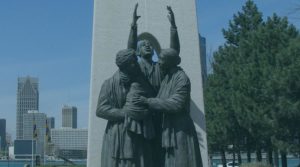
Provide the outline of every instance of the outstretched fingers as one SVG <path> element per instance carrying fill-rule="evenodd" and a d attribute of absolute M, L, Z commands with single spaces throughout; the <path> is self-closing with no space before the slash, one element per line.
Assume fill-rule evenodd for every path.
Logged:
<path fill-rule="evenodd" d="M 173 13 L 171 6 L 167 6 L 167 10 L 170 12 L 168 13 L 172 15 Z"/>
<path fill-rule="evenodd" d="M 133 17 L 134 21 L 136 21 L 142 16 L 137 16 L 137 12 L 138 4 L 137 2 L 135 5 L 134 14 L 133 12 Z"/>

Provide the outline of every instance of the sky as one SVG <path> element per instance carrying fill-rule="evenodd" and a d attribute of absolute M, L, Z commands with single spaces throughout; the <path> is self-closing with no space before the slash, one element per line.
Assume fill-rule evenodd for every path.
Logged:
<path fill-rule="evenodd" d="M 56 118 L 56 128 L 61 127 L 61 110 L 64 105 L 76 106 L 78 109 L 78 128 L 88 128 L 88 113 L 92 41 L 93 0 L 0 0 L 0 118 L 5 118 L 7 121 L 7 131 L 15 137 L 17 78 L 26 76 L 39 77 L 39 83 L 40 104 L 39 111 Z M 207 54 L 209 57 L 221 45 L 225 42 L 221 30 L 228 27 L 228 23 L 235 13 L 241 10 L 242 6 L 247 0 L 197 0 L 198 25 L 200 34 L 206 38 Z M 300 12 L 294 12 L 295 8 L 300 5 L 300 0 L 255 0 L 259 10 L 263 13 L 264 18 L 271 16 L 274 12 L 281 16 L 287 16 L 291 22 L 298 28 L 300 27 Z M 210 57 L 207 62 L 210 63 Z"/>

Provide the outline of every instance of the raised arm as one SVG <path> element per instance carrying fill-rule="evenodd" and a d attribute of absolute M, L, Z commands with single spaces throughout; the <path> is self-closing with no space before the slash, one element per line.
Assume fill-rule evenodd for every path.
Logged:
<path fill-rule="evenodd" d="M 167 8 L 169 15 L 168 13 L 168 18 L 170 22 L 171 26 L 170 31 L 170 48 L 171 48 L 175 49 L 178 53 L 179 55 L 180 51 L 180 45 L 179 38 L 176 25 L 175 20 L 174 14 L 171 7 L 169 6 L 167 6 Z"/>
<path fill-rule="evenodd" d="M 127 47 L 128 49 L 132 49 L 136 50 L 137 48 L 137 21 L 140 17 L 141 16 L 137 16 L 137 11 L 138 3 L 136 3 L 135 8 L 133 14 L 133 20 L 131 26 L 128 42 L 128 46 Z"/>
<path fill-rule="evenodd" d="M 125 112 L 122 109 L 113 107 L 109 101 L 109 97 L 108 99 L 109 94 L 110 93 L 108 93 L 111 88 L 110 87 L 111 85 L 106 81 L 105 81 L 102 86 L 98 99 L 98 101 L 96 111 L 96 115 L 101 118 L 108 120 L 118 121 L 119 120 L 124 120 L 125 116 Z"/>

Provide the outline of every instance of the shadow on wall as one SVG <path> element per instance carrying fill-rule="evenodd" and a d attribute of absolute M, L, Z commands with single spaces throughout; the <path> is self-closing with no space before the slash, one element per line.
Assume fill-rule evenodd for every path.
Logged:
<path fill-rule="evenodd" d="M 195 101 L 191 100 L 190 107 L 190 115 L 196 125 L 197 124 L 205 133 L 206 131 L 206 125 L 204 112 L 201 111 L 194 102 Z M 200 141 L 199 145 L 203 148 L 204 148 L 203 142 L 203 138 L 200 132 L 197 132 L 197 136 L 199 141 Z"/>

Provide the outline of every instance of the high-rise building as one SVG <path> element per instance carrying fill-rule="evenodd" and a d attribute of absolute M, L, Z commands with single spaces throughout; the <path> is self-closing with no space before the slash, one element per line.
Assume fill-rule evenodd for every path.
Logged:
<path fill-rule="evenodd" d="M 20 77 L 18 78 L 17 95 L 17 100 L 16 127 L 16 138 L 19 139 L 23 139 L 23 118 L 24 114 L 26 114 L 28 110 L 38 110 L 39 108 L 39 99 L 38 82 L 38 78 L 33 78 L 29 76 L 25 77 Z"/>
<path fill-rule="evenodd" d="M 55 118 L 53 117 L 47 117 L 47 120 L 48 126 L 50 129 L 54 129 L 55 127 Z"/>
<path fill-rule="evenodd" d="M 6 120 L 4 119 L 0 119 L 0 136 L 1 140 L 0 145 L 0 150 L 5 150 L 6 148 Z"/>
<path fill-rule="evenodd" d="M 77 127 L 77 108 L 73 106 L 67 106 L 65 105 L 62 109 L 62 127 L 78 128 Z"/>
<path fill-rule="evenodd" d="M 6 144 L 7 146 L 11 146 L 13 143 L 13 142 L 11 134 L 6 132 Z"/>
<path fill-rule="evenodd" d="M 33 111 L 28 111 L 28 113 L 24 114 L 23 119 L 23 132 L 24 140 L 36 140 L 36 153 L 40 155 L 41 156 L 43 156 L 44 149 L 44 145 L 46 134 L 46 114 L 36 111 L 32 110 Z M 35 132 L 37 135 L 37 137 L 35 139 L 33 136 Z M 36 128 L 33 127 L 35 126 Z"/>
<path fill-rule="evenodd" d="M 60 129 L 51 129 L 51 140 L 53 145 L 54 145 L 56 152 L 61 156 L 66 158 L 79 159 L 86 159 L 87 155 L 87 148 L 88 134 L 88 130 L 86 129 L 78 129 L 66 128 L 62 128 Z"/>
<path fill-rule="evenodd" d="M 206 58 L 207 54 L 206 56 L 206 38 L 199 35 L 200 43 L 200 55 L 201 53 L 200 57 L 201 63 L 202 79 L 202 81 L 205 85 L 207 78 L 207 65 L 206 60 L 207 62 Z"/>

